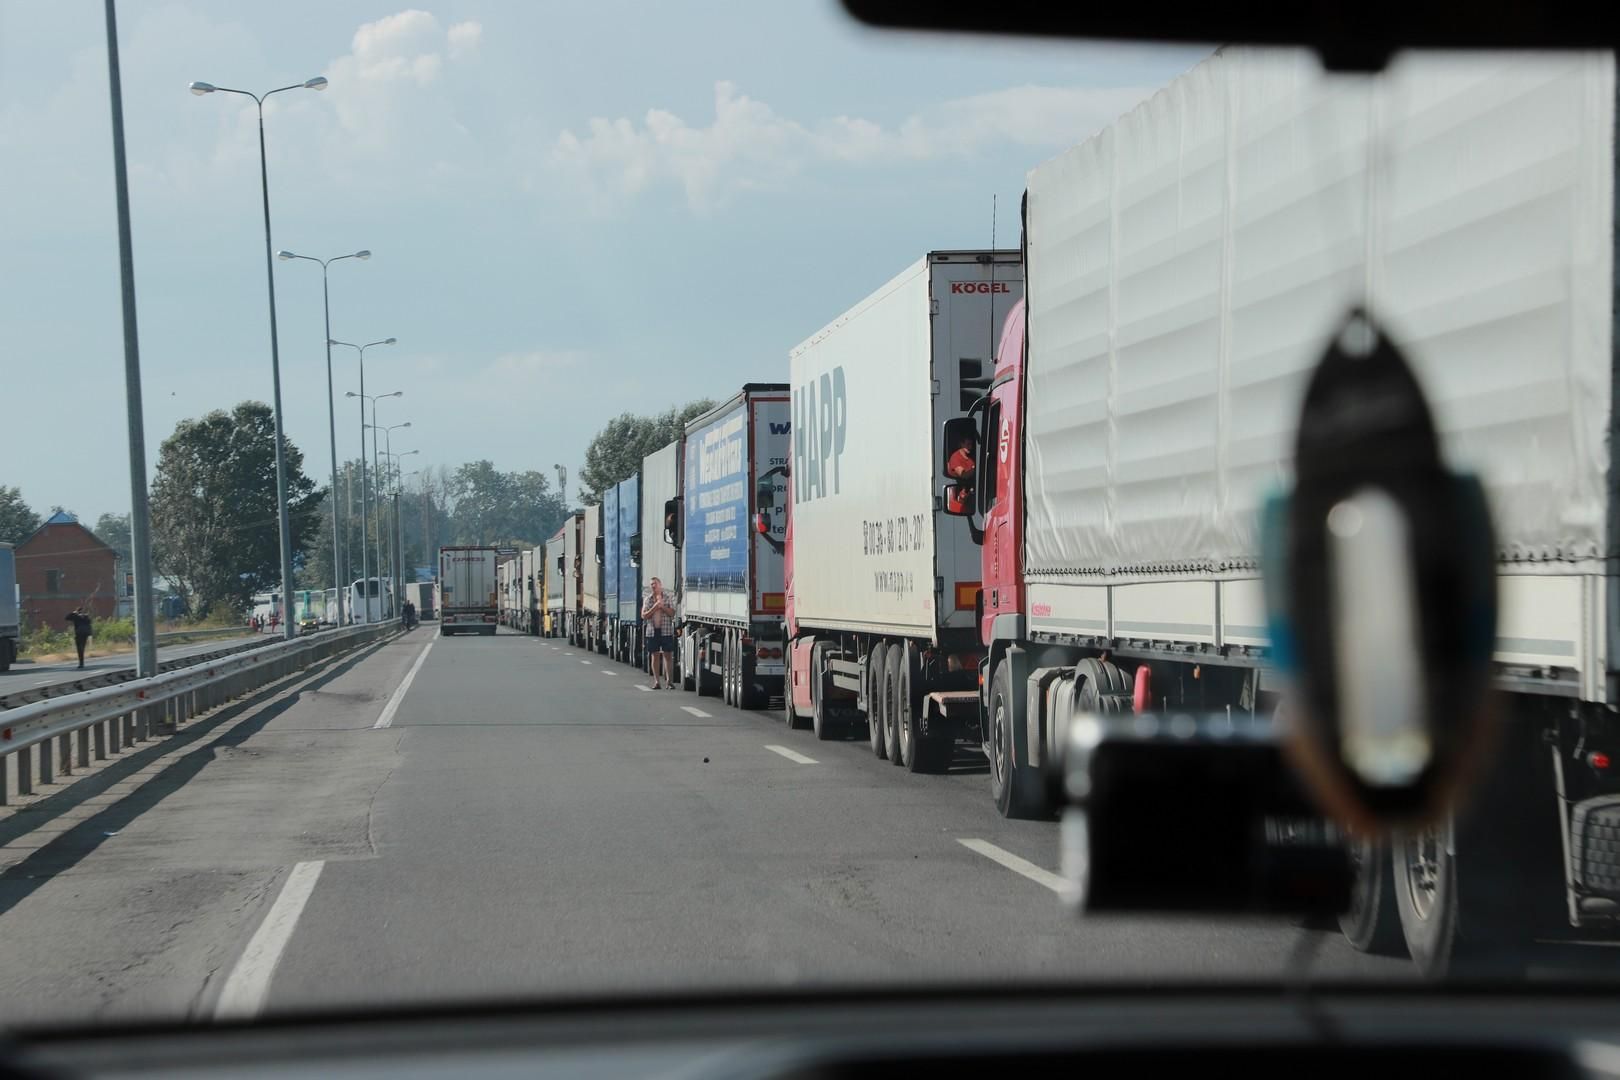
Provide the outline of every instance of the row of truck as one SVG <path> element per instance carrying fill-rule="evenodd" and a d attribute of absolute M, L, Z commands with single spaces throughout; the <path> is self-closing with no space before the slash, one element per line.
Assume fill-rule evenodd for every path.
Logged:
<path fill-rule="evenodd" d="M 1359 949 L 1403 948 L 1427 971 L 1440 971 L 1466 951 L 1550 933 L 1590 937 L 1613 932 L 1620 909 L 1620 787 L 1610 769 L 1620 688 L 1620 525 L 1614 485 L 1614 155 L 1583 149 L 1613 146 L 1616 94 L 1613 57 L 1403 62 L 1378 78 L 1342 83 L 1274 55 L 1224 49 L 1085 142 L 1028 173 L 1020 249 L 930 251 L 788 353 L 784 381 L 745 384 L 538 547 L 508 559 L 505 622 L 645 667 L 638 613 L 654 575 L 676 599 L 677 672 L 685 688 L 746 708 L 778 707 L 786 724 L 826 739 L 857 732 L 877 755 L 913 772 L 939 772 L 964 748 L 985 754 L 994 804 L 1005 816 L 1048 816 L 1041 776 L 1077 716 L 1093 712 L 1274 711 L 1285 687 L 1273 650 L 1259 563 L 1259 512 L 1266 495 L 1286 483 L 1302 389 L 1330 331 L 1354 305 L 1369 305 L 1405 337 L 1451 460 L 1484 476 L 1497 532 L 1499 617 L 1494 663 L 1503 706 L 1496 769 L 1450 827 L 1353 844 L 1359 878 L 1342 929 Z"/>

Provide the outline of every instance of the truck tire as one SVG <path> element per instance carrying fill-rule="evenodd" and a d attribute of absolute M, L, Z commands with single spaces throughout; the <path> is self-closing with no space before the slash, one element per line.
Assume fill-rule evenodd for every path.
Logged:
<path fill-rule="evenodd" d="M 1088 657 L 1080 660 L 1076 667 L 1076 673 L 1084 682 L 1077 705 L 1083 712 L 1131 712 L 1133 687 L 1116 665 L 1108 661 Z"/>
<path fill-rule="evenodd" d="M 1007 664 L 998 664 L 993 674 L 987 721 L 992 795 L 999 812 L 1009 819 L 1027 819 L 1045 816 L 1040 777 L 1028 764 L 1023 735 L 1018 729 L 1016 709 Z"/>
<path fill-rule="evenodd" d="M 13 639 L 8 638 L 0 638 L 0 672 L 5 672 L 9 670 L 15 658 L 15 647 Z"/>
<path fill-rule="evenodd" d="M 1396 956 L 1405 954 L 1405 950 L 1388 845 L 1357 837 L 1350 842 L 1351 857 L 1355 872 L 1349 908 L 1338 916 L 1340 929 L 1349 943 L 1359 951 L 1376 955 Z"/>
<path fill-rule="evenodd" d="M 800 730 L 815 725 L 814 717 L 818 710 L 814 704 L 817 699 L 815 688 L 818 677 L 816 673 L 820 654 L 819 648 L 812 647 L 810 667 L 812 705 L 812 718 L 808 720 L 798 715 L 793 701 L 792 668 L 793 644 L 784 629 L 781 645 L 785 668 L 783 686 L 784 710 L 784 720 L 789 730 Z"/>
<path fill-rule="evenodd" d="M 884 671 L 885 684 L 883 717 L 885 742 L 889 761 L 894 765 L 902 765 L 902 745 L 899 727 L 901 670 L 905 660 L 905 645 L 894 642 L 888 649 Z"/>
<path fill-rule="evenodd" d="M 695 642 L 694 635 L 683 631 L 680 637 L 680 643 L 678 665 L 680 672 L 680 684 L 683 691 L 692 692 L 696 690 L 696 684 L 694 675 L 695 667 Z"/>
<path fill-rule="evenodd" d="M 810 670 L 812 707 L 811 727 L 818 741 L 829 741 L 841 735 L 844 725 L 834 719 L 824 691 L 825 685 L 826 651 L 819 645 L 812 650 Z"/>
<path fill-rule="evenodd" d="M 884 715 L 887 707 L 885 696 L 885 676 L 888 646 L 880 641 L 872 645 L 867 658 L 867 716 L 870 744 L 875 757 L 887 758 Z"/>
<path fill-rule="evenodd" d="M 708 645 L 710 634 L 697 634 L 694 639 L 694 676 L 696 693 L 701 697 L 712 697 L 720 694 L 722 680 L 713 674 L 708 665 Z"/>
<path fill-rule="evenodd" d="M 896 686 L 897 728 L 901 742 L 901 763 L 912 773 L 935 773 L 943 771 L 948 765 L 952 749 L 951 740 L 938 734 L 924 736 L 921 732 L 923 699 L 920 669 L 915 648 L 909 644 L 905 646 Z"/>
<path fill-rule="evenodd" d="M 745 650 L 741 645 L 741 631 L 737 639 L 737 692 L 739 707 L 745 710 L 754 711 L 763 707 L 768 699 L 759 686 L 754 658 L 749 650 Z"/>

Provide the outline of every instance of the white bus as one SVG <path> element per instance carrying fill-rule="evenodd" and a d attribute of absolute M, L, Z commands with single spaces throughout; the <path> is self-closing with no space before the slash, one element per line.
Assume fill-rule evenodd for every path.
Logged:
<path fill-rule="evenodd" d="M 268 629 L 274 615 L 278 624 L 284 613 L 280 592 L 262 592 L 253 595 L 251 617 L 261 620 L 264 626 Z"/>
<path fill-rule="evenodd" d="M 349 609 L 347 616 L 351 623 L 364 622 L 378 622 L 393 616 L 394 610 L 392 583 L 389 579 L 372 578 L 356 579 L 349 588 Z"/>

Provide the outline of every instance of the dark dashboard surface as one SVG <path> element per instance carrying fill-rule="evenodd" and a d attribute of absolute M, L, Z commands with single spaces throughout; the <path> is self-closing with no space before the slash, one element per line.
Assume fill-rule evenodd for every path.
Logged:
<path fill-rule="evenodd" d="M 237 1026 L 162 1026 L 14 1033 L 6 1057 L 14 1075 L 88 1076 L 465 1077 L 643 1077 L 678 1078 L 874 1077 L 925 1071 L 933 1075 L 1074 1074 L 1139 1075 L 1144 1070 L 1316 1080 L 1353 1076 L 1374 1080 L 1480 1074 L 1496 1077 L 1620 1077 L 1620 994 L 1609 992 L 1484 993 L 1320 991 L 1308 996 L 1232 988 L 1194 991 L 1144 989 L 1121 993 L 1002 993 L 893 996 L 863 993 L 812 997 L 620 1003 L 275 1019 Z"/>

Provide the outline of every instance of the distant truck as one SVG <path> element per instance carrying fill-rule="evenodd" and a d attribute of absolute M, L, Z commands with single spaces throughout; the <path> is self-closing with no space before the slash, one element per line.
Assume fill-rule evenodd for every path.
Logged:
<path fill-rule="evenodd" d="M 498 623 L 515 629 L 519 627 L 520 615 L 523 606 L 521 553 L 515 550 L 504 549 L 498 550 L 496 568 L 498 603 Z"/>
<path fill-rule="evenodd" d="M 667 504 L 677 517 L 675 536 L 681 559 L 679 652 L 684 685 L 702 695 L 720 695 L 726 703 L 749 709 L 762 707 L 769 696 L 780 691 L 785 670 L 782 651 L 783 554 L 787 520 L 781 498 L 771 507 L 756 508 L 756 489 L 785 484 L 791 437 L 790 401 L 787 384 L 749 384 L 728 401 L 686 425 L 682 493 Z"/>
<path fill-rule="evenodd" d="M 437 618 L 437 606 L 435 600 L 437 585 L 433 582 L 409 582 L 404 586 L 404 599 L 415 605 L 418 620 L 432 620 Z"/>
<path fill-rule="evenodd" d="M 566 543 L 565 534 L 572 528 L 573 520 L 571 515 L 544 546 L 544 566 L 543 635 L 549 637 L 563 635 L 565 603 L 565 581 L 571 580 L 571 576 L 565 573 L 566 557 Z"/>
<path fill-rule="evenodd" d="M 563 627 L 561 633 L 571 644 L 582 645 L 584 640 L 583 584 L 584 574 L 584 561 L 582 556 L 585 510 L 575 510 L 564 523 L 564 545 L 562 570 L 564 577 L 564 602 L 562 606 Z"/>
<path fill-rule="evenodd" d="M 605 652 L 605 620 L 602 567 L 599 560 L 602 534 L 603 506 L 599 503 L 583 510 L 580 569 L 581 577 L 580 632 L 575 642 L 578 646 L 600 653 Z"/>
<path fill-rule="evenodd" d="M 967 415 L 992 382 L 992 345 L 1003 320 L 1022 295 L 1022 265 L 1019 251 L 962 250 L 930 252 L 796 348 L 790 354 L 794 426 L 787 567 L 787 634 L 792 679 L 785 717 L 795 728 L 807 720 L 820 739 L 832 738 L 854 717 L 864 717 L 873 753 L 915 772 L 937 772 L 949 765 L 957 739 L 980 741 L 976 714 L 925 714 L 924 699 L 939 691 L 973 691 L 980 649 L 974 612 L 980 585 L 979 552 L 967 522 L 946 515 L 939 499 L 951 450 L 939 444 L 942 421 Z"/>
<path fill-rule="evenodd" d="M 20 604 L 16 577 L 14 547 L 9 543 L 0 543 L 0 672 L 7 671 L 17 658 L 20 648 Z"/>
<path fill-rule="evenodd" d="M 632 554 L 631 541 L 639 530 L 640 496 L 639 476 L 631 476 L 606 491 L 602 505 L 603 523 L 598 553 L 603 575 L 603 608 L 606 625 L 606 651 L 611 658 L 633 665 L 638 664 L 640 611 L 639 594 L 641 580 L 637 560 Z"/>
<path fill-rule="evenodd" d="M 499 615 L 497 565 L 498 552 L 494 547 L 466 546 L 447 546 L 440 549 L 440 635 L 445 636 L 466 632 L 494 635 Z"/>
<path fill-rule="evenodd" d="M 678 567 L 679 550 L 672 532 L 677 503 L 681 492 L 681 464 L 684 439 L 678 439 L 643 459 L 640 474 L 641 507 L 638 533 L 631 538 L 633 554 L 639 565 L 642 591 L 649 589 L 654 578 L 658 578 L 678 610 L 681 595 Z M 646 657 L 644 647 L 638 651 L 639 666 L 646 667 Z M 674 657 L 679 667 L 679 654 Z"/>

